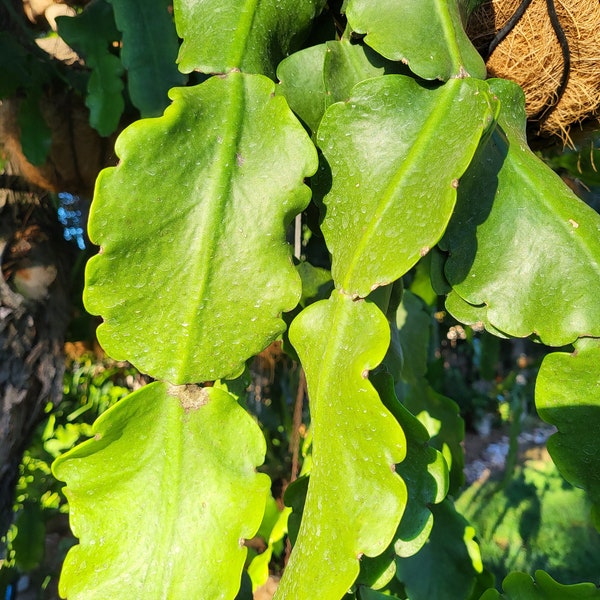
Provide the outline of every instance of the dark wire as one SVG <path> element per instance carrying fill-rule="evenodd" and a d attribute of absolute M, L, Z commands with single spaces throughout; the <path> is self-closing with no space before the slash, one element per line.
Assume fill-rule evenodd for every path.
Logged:
<path fill-rule="evenodd" d="M 560 46 L 563 59 L 563 69 L 559 86 L 556 91 L 555 95 L 551 97 L 535 116 L 530 117 L 531 121 L 540 121 L 548 117 L 556 107 L 560 101 L 564 93 L 569 81 L 571 65 L 569 43 L 556 12 L 554 0 L 546 0 L 548 14 L 554 31 Z M 516 25 L 523 16 L 533 0 L 522 0 L 514 13 L 504 26 L 499 30 L 489 45 L 487 56 L 489 58 L 498 45 L 503 41 Z"/>
<path fill-rule="evenodd" d="M 487 57 L 489 58 L 498 45 L 501 43 L 512 30 L 523 16 L 532 1 L 533 0 L 522 0 L 515 12 L 507 22 L 497 33 L 490 43 L 488 48 Z"/>
<path fill-rule="evenodd" d="M 570 53 L 568 40 L 558 18 L 555 7 L 554 0 L 546 0 L 547 8 L 551 23 L 561 48 L 563 60 L 563 69 L 560 84 L 556 92 L 555 96 L 549 99 L 544 107 L 535 115 L 530 119 L 534 121 L 540 121 L 550 115 L 560 101 L 563 95 L 569 81 L 571 64 L 570 59 Z"/>

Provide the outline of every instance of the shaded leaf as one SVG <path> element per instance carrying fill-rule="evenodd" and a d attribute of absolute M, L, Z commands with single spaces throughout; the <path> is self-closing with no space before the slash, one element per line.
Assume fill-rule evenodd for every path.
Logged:
<path fill-rule="evenodd" d="M 215 77 L 194 88 L 176 88 L 171 91 L 173 103 L 161 118 L 139 121 L 128 128 L 119 138 L 115 149 L 121 158 L 120 166 L 103 171 L 99 177 L 90 219 L 90 236 L 103 250 L 88 263 L 84 298 L 89 312 L 102 315 L 105 321 L 98 329 L 99 341 L 114 358 L 127 359 L 152 376 L 178 383 L 204 381 L 240 374 L 246 359 L 262 350 L 285 329 L 280 313 L 295 307 L 301 295 L 300 279 L 291 263 L 289 246 L 285 242 L 285 227 L 308 203 L 310 192 L 302 180 L 316 169 L 316 152 L 305 132 L 289 110 L 283 98 L 273 96 L 274 83 L 263 77 L 234 73 L 223 78 Z"/>
<path fill-rule="evenodd" d="M 113 7 L 116 25 L 122 33 L 121 61 L 127 70 L 127 81 L 129 94 L 132 102 L 140 111 L 142 117 L 159 116 L 168 104 L 167 93 L 170 88 L 184 83 L 184 78 L 175 65 L 179 44 L 172 15 L 169 12 L 172 0 L 108 0 Z"/>
<path fill-rule="evenodd" d="M 485 329 L 490 333 L 504 339 L 508 339 L 510 336 L 499 330 L 490 323 L 487 318 L 487 304 L 477 305 L 470 304 L 462 298 L 456 291 L 452 290 L 448 294 L 445 301 L 445 306 L 449 313 L 462 323 L 471 326 L 481 323 L 485 324 Z"/>
<path fill-rule="evenodd" d="M 328 41 L 326 45 L 327 49 L 324 62 L 324 79 L 327 90 L 332 102 L 345 101 L 350 98 L 352 89 L 356 84 L 368 79 L 389 74 L 409 74 L 408 70 L 399 63 L 387 60 L 367 46 L 360 44 L 352 43 L 345 38 L 338 41 Z"/>
<path fill-rule="evenodd" d="M 242 571 L 242 575 L 240 589 L 238 593 L 235 597 L 235 600 L 253 600 L 252 582 L 249 576 L 246 571 Z"/>
<path fill-rule="evenodd" d="M 443 454 L 450 473 L 450 492 L 455 493 L 464 482 L 464 453 L 462 447 L 462 441 L 464 437 L 464 423 L 459 413 L 459 407 L 454 401 L 436 392 L 429 384 L 426 378 L 428 366 L 428 356 L 430 341 L 431 317 L 422 300 L 409 291 L 405 290 L 402 303 L 396 313 L 396 323 L 398 327 L 399 339 L 405 359 L 402 374 L 402 380 L 396 383 L 396 392 L 408 410 L 419 419 L 430 435 L 429 443 Z"/>
<path fill-rule="evenodd" d="M 302 284 L 302 293 L 299 304 L 303 308 L 316 301 L 326 299 L 330 295 L 333 288 L 333 284 L 330 271 L 319 267 L 315 267 L 305 260 L 298 264 L 296 268 L 301 278 Z"/>
<path fill-rule="evenodd" d="M 403 404 L 422 422 L 429 434 L 430 438 L 429 444 L 440 451 L 446 461 L 450 475 L 449 482 L 449 493 L 456 493 L 464 482 L 464 451 L 462 445 L 464 437 L 464 422 L 460 415 L 458 405 L 451 399 L 438 393 L 423 379 L 411 386 L 407 386 L 404 390 Z"/>
<path fill-rule="evenodd" d="M 400 600 L 395 596 L 391 595 L 382 593 L 365 587 L 360 587 L 358 594 L 358 598 L 361 600 Z"/>
<path fill-rule="evenodd" d="M 292 545 L 295 545 L 300 527 L 301 520 L 304 509 L 308 487 L 309 479 L 309 475 L 303 475 L 288 485 L 285 490 L 284 501 L 286 506 L 293 509 L 288 518 L 288 536 Z"/>
<path fill-rule="evenodd" d="M 558 432 L 552 435 L 547 442 L 547 448 L 560 472 L 570 483 L 586 490 L 595 506 L 595 511 L 600 511 L 600 453 L 598 435 L 600 428 L 600 347 L 592 347 L 580 350 L 574 354 L 562 353 L 552 353 L 547 355 L 542 362 L 536 382 L 535 397 L 537 410 L 540 417 L 558 428 Z"/>
<path fill-rule="evenodd" d="M 394 416 L 402 428 L 406 436 L 407 450 L 406 460 L 396 466 L 396 471 L 407 485 L 408 495 L 407 505 L 394 539 L 394 549 L 396 554 L 403 557 L 412 556 L 419 551 L 429 536 L 433 523 L 433 516 L 429 507 L 442 501 L 448 490 L 448 470 L 444 459 L 439 451 L 428 445 L 430 435 L 420 421 L 404 407 L 397 399 L 392 378 L 388 374 L 380 373 L 370 377 L 384 404 Z"/>
<path fill-rule="evenodd" d="M 402 379 L 409 384 L 415 384 L 424 378 L 427 373 L 431 323 L 431 317 L 422 300 L 410 291 L 406 289 L 403 294 L 402 301 L 396 312 L 396 324 L 399 334 L 399 340 L 404 358 L 402 374 Z"/>
<path fill-rule="evenodd" d="M 467 599 L 477 584 L 477 580 L 483 571 L 478 545 L 474 540 L 475 531 L 455 509 L 451 501 L 446 500 L 440 504 L 430 507 L 435 518 L 429 541 L 416 555 L 406 558 L 398 558 L 396 576 L 404 585 L 408 596 L 412 600 L 444 600 Z"/>
<path fill-rule="evenodd" d="M 49 153 L 52 142 L 52 131 L 44 119 L 39 106 L 40 97 L 38 93 L 32 92 L 19 104 L 18 122 L 21 134 L 21 143 L 23 152 L 29 162 L 35 165 L 42 165 L 45 161 Z"/>
<path fill-rule="evenodd" d="M 598 132 L 589 143 L 575 149 L 562 149 L 562 151 L 554 156 L 546 158 L 547 163 L 554 169 L 564 169 L 574 178 L 581 181 L 586 186 L 600 186 L 600 171 L 597 169 L 600 164 L 600 132 Z"/>
<path fill-rule="evenodd" d="M 463 301 L 475 307 L 473 316 L 507 336 L 524 337 L 535 334 L 547 345 L 560 346 L 573 342 L 579 336 L 600 336 L 600 323 L 597 299 L 600 294 L 600 216 L 576 197 L 557 175 L 530 151 L 526 143 L 523 93 L 517 85 L 505 80 L 490 80 L 490 89 L 501 99 L 503 108 L 499 118 L 499 126 L 486 144 L 480 149 L 461 181 L 457 207 L 440 247 L 450 252 L 445 268 L 446 278 Z M 456 302 L 447 308 L 460 320 L 468 308 Z"/>
<path fill-rule="evenodd" d="M 280 80 L 278 92 L 283 94 L 289 102 L 290 106 L 315 134 L 327 106 L 335 102 L 347 100 L 354 85 L 366 79 L 390 73 L 402 72 L 402 65 L 388 61 L 367 47 L 343 39 L 338 41 L 331 41 L 296 52 L 282 61 L 277 70 L 277 75 Z"/>
<path fill-rule="evenodd" d="M 327 51 L 326 43 L 300 50 L 282 60 L 277 69 L 277 77 L 280 82 L 277 88 L 277 93 L 285 96 L 290 107 L 308 127 L 312 133 L 316 132 L 324 111 L 331 102 L 325 84 L 323 72 L 325 55 Z"/>
<path fill-rule="evenodd" d="M 175 0 L 174 5 L 177 30 L 183 41 L 178 58 L 180 71 L 187 73 L 197 70 L 206 73 L 224 73 L 237 69 L 243 72 L 274 76 L 277 64 L 286 56 L 297 50 L 308 33 L 313 20 L 322 10 L 326 0 L 304 0 L 300 4 L 295 0 L 256 0 L 250 3 L 243 0 Z"/>
<path fill-rule="evenodd" d="M 53 465 L 54 476 L 67 483 L 65 493 L 69 501 L 71 526 L 80 543 L 69 551 L 61 574 L 60 591 L 72 600 L 141 599 L 196 598 L 200 589 L 205 598 L 233 598 L 240 585 L 240 577 L 247 551 L 241 540 L 253 537 L 260 525 L 270 485 L 269 477 L 254 470 L 264 459 L 266 445 L 260 430 L 254 421 L 227 392 L 214 388 L 176 387 L 154 382 L 125 398 L 102 415 L 94 425 L 94 437 L 58 458 Z"/>
<path fill-rule="evenodd" d="M 356 586 L 368 586 L 364 589 L 370 588 L 378 590 L 388 585 L 394 578 L 396 569 L 395 560 L 395 554 L 392 547 L 388 547 L 383 553 L 373 558 L 365 556 L 363 556 L 360 562 L 360 572 L 356 581 Z"/>
<path fill-rule="evenodd" d="M 416 265 L 413 278 L 409 288 L 411 292 L 422 299 L 428 307 L 433 307 L 436 305 L 438 298 L 431 281 L 431 271 L 432 253 L 429 253 L 420 261 Z"/>
<path fill-rule="evenodd" d="M 504 580 L 502 585 L 504 593 L 500 593 L 496 590 L 489 589 L 481 596 L 480 600 L 569 600 L 600 599 L 600 590 L 592 583 L 582 583 L 571 585 L 563 585 L 555 581 L 546 572 L 539 570 L 535 572 L 535 579 L 526 573 L 518 572 L 510 573 Z"/>
<path fill-rule="evenodd" d="M 461 7 L 458 0 L 427 0 L 396 2 L 385 0 L 349 0 L 346 12 L 349 24 L 355 32 L 366 34 L 365 42 L 385 57 L 393 60 L 405 62 L 415 74 L 422 78 L 447 80 L 454 77 L 463 77 L 470 76 L 482 79 L 486 77 L 486 68 L 483 60 L 465 33 L 462 22 Z"/>
<path fill-rule="evenodd" d="M 404 355 L 402 346 L 400 340 L 400 336 L 395 322 L 388 317 L 390 328 L 391 339 L 390 344 L 382 365 L 393 378 L 395 382 L 400 381 L 404 365 Z"/>
<path fill-rule="evenodd" d="M 123 73 L 123 66 L 118 58 L 110 54 L 99 56 L 94 64 L 93 70 L 88 81 L 87 94 L 85 103 L 90 111 L 90 124 L 103 136 L 108 136 L 117 129 L 124 106 L 124 102 L 122 94 L 123 84 L 121 77 Z"/>
<path fill-rule="evenodd" d="M 39 565 L 44 557 L 46 533 L 46 527 L 42 510 L 40 503 L 29 500 L 24 502 L 15 521 L 14 526 L 16 537 L 12 540 L 11 547 L 11 551 L 15 553 L 15 565 L 23 572 L 31 571 Z"/>
<path fill-rule="evenodd" d="M 389 328 L 385 317 L 374 304 L 357 301 L 335 291 L 330 299 L 312 304 L 297 317 L 290 327 L 290 339 L 296 348 L 305 369 L 311 405 L 311 420 L 313 432 L 312 468 L 300 531 L 276 596 L 280 599 L 317 598 L 324 600 L 340 600 L 359 574 L 359 560 L 362 555 L 377 556 L 388 546 L 398 525 L 407 500 L 405 483 L 394 471 L 395 465 L 405 459 L 406 441 L 401 428 L 383 404 L 368 378 L 368 372 L 382 361 L 389 343 Z M 330 569 L 323 568 L 327 563 L 336 566 Z"/>
<path fill-rule="evenodd" d="M 112 43 L 121 37 L 115 26 L 112 6 L 103 0 L 89 4 L 82 12 L 74 17 L 63 16 L 56 19 L 59 35 L 80 54 L 85 58 L 85 63 L 91 70 L 85 103 L 90 111 L 90 124 L 103 136 L 108 136 L 116 130 L 125 106 L 122 91 L 124 86 L 121 77 L 124 71 L 121 60 L 109 52 Z"/>
<path fill-rule="evenodd" d="M 331 189 L 324 199 L 325 211 L 322 228 L 333 262 L 332 273 L 337 286 L 352 296 L 365 297 L 375 288 L 398 279 L 437 243 L 445 229 L 455 204 L 458 180 L 470 162 L 483 132 L 493 120 L 494 101 L 487 92 L 486 83 L 475 80 L 454 80 L 431 90 L 402 75 L 387 75 L 359 83 L 353 90 L 350 101 L 330 106 L 323 117 L 317 136 L 319 144 L 330 167 L 333 183 Z"/>
<path fill-rule="evenodd" d="M 13 96 L 19 88 L 28 86 L 31 82 L 31 78 L 28 67 L 31 59 L 28 55 L 23 47 L 12 33 L 8 31 L 0 31 L 0 70 L 2 73 L 2 78 L 0 78 L 0 98 L 7 98 Z"/>

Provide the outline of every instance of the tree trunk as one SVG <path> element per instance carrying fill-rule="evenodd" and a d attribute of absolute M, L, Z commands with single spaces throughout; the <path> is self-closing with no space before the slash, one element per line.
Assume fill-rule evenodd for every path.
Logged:
<path fill-rule="evenodd" d="M 44 416 L 47 403 L 58 404 L 62 396 L 64 334 L 70 319 L 70 297 L 67 287 L 75 254 L 66 243 L 54 209 L 44 190 L 69 192 L 90 199 L 99 169 L 115 163 L 113 148 L 117 133 L 104 139 L 89 125 L 89 111 L 65 74 L 72 68 L 77 71 L 81 66 L 62 63 L 41 50 L 36 43 L 35 25 L 28 20 L 24 6 L 32 10 L 32 4 L 21 0 L 0 0 L 0 30 L 15 39 L 38 66 L 45 65 L 49 81 L 23 81 L 13 97 L 0 100 L 0 255 L 2 271 L 0 275 L 0 538 L 11 523 L 14 491 L 22 456 L 36 427 Z M 22 151 L 18 109 L 27 93 L 40 97 L 39 110 L 51 133 L 51 143 L 45 163 L 33 165 Z M 2 170 L 2 161 L 8 157 L 10 161 Z M 4 552 L 0 544 L 0 558 Z"/>
<path fill-rule="evenodd" d="M 42 419 L 48 402 L 57 405 L 62 395 L 62 380 L 64 369 L 64 337 L 70 314 L 68 288 L 70 255 L 53 207 L 44 192 L 29 192 L 0 189 L 0 255 L 2 262 L 2 275 L 0 279 L 0 535 L 4 534 L 11 524 L 15 485 L 19 476 L 19 466 L 24 452 L 36 427 Z"/>

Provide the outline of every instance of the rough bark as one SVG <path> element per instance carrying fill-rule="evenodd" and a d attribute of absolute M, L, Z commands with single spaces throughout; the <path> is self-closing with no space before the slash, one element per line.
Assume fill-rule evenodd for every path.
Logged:
<path fill-rule="evenodd" d="M 90 198 L 98 170 L 114 161 L 112 150 L 114 138 L 101 138 L 88 124 L 88 113 L 82 99 L 67 82 L 66 73 L 71 67 L 44 53 L 35 43 L 34 34 L 38 23 L 27 11 L 45 4 L 19 0 L 0 0 L 0 30 L 11 34 L 31 56 L 47 66 L 48 82 L 30 82 L 40 94 L 40 111 L 51 132 L 51 145 L 45 163 L 32 165 L 22 151 L 18 112 L 26 90 L 19 88 L 14 98 L 0 99 L 0 254 L 2 270 L 0 277 L 0 538 L 11 524 L 15 484 L 18 479 L 20 461 L 36 427 L 44 416 L 47 402 L 57 405 L 62 396 L 64 335 L 70 318 L 68 284 L 70 277 L 72 257 L 57 219 L 55 207 L 50 204 L 44 190 L 68 192 Z M 39 17 L 43 27 L 48 29 L 41 11 Z M 2 173 L 1 159 L 9 160 Z M 0 543 L 0 558 L 4 550 Z"/>
<path fill-rule="evenodd" d="M 0 279 L 0 536 L 4 533 L 11 523 L 14 491 L 22 455 L 36 427 L 43 417 L 46 404 L 50 402 L 56 405 L 61 400 L 64 365 L 63 349 L 65 332 L 69 321 L 69 307 L 68 280 L 70 252 L 64 241 L 55 210 L 43 192 L 28 192 L 0 189 L 0 256 L 2 260 L 2 275 Z"/>

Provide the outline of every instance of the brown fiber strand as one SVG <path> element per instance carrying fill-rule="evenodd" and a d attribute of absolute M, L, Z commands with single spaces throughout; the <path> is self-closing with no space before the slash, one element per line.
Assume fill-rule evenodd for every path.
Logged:
<path fill-rule="evenodd" d="M 540 133 L 559 135 L 565 142 L 569 143 L 569 130 L 572 125 L 600 114 L 600 0 L 554 0 L 557 17 L 568 41 L 571 66 L 568 82 L 561 98 L 556 102 L 564 67 L 563 53 L 549 16 L 546 0 L 533 0 L 524 15 L 507 36 L 495 49 L 487 61 L 488 76 L 512 79 L 523 88 L 526 98 L 526 108 L 529 118 L 542 113 L 546 107 L 556 104 L 540 121 Z M 468 26 L 469 35 L 484 57 L 490 42 L 518 8 L 521 0 L 492 0 L 485 3 L 471 15 Z"/>

